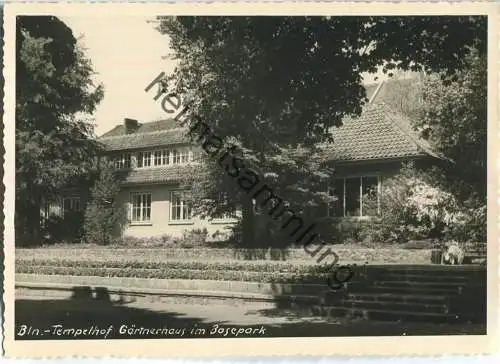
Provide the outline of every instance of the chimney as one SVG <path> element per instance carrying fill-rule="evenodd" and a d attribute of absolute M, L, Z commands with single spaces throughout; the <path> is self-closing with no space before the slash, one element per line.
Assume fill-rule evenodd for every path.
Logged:
<path fill-rule="evenodd" d="M 139 123 L 137 120 L 128 118 L 125 118 L 124 121 L 125 133 L 128 134 L 134 133 L 138 128 L 139 127 Z"/>

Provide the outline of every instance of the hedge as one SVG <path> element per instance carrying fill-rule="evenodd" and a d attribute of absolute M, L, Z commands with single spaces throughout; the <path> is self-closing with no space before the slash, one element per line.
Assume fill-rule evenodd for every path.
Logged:
<path fill-rule="evenodd" d="M 234 281 L 263 282 L 261 283 L 316 283 L 325 282 L 330 275 L 322 273 L 314 273 L 310 274 L 304 273 L 266 272 L 262 272 L 239 270 L 210 270 L 165 268 L 159 269 L 129 268 L 102 268 L 47 266 L 25 265 L 17 265 L 15 273 L 54 275 L 82 276 L 117 277 L 130 278 L 178 279 L 207 280 Z"/>
<path fill-rule="evenodd" d="M 311 273 L 327 273 L 332 270 L 330 265 L 303 265 L 287 263 L 265 262 L 256 263 L 251 261 L 247 262 L 234 261 L 230 262 L 173 261 L 167 262 L 129 261 L 99 261 L 79 260 L 57 259 L 16 259 L 16 269 L 28 267 L 41 267 L 90 268 L 137 269 L 154 269 L 158 270 L 171 269 L 203 270 L 238 271 L 260 272 L 273 273 L 273 272 L 302 274 Z"/>
<path fill-rule="evenodd" d="M 71 248 L 66 249 L 50 248 L 40 248 L 36 249 L 16 249 L 16 257 L 24 259 L 58 259 L 104 261 L 140 261 L 159 262 L 171 260 L 202 261 L 241 261 L 268 261 L 290 263 L 305 265 L 317 265 L 316 260 L 302 249 L 290 249 L 283 253 L 283 259 L 271 259 L 269 252 L 253 250 L 250 258 L 247 256 L 248 252 L 244 250 L 199 248 L 191 249 L 163 248 L 142 249 L 104 248 Z M 431 251 L 426 249 L 418 250 L 400 249 L 396 247 L 374 249 L 370 248 L 348 247 L 341 245 L 335 245 L 330 248 L 338 255 L 340 264 L 351 263 L 362 264 L 366 263 L 375 264 L 391 263 L 410 264 L 429 264 Z M 333 256 L 329 256 L 325 260 L 333 261 Z"/>

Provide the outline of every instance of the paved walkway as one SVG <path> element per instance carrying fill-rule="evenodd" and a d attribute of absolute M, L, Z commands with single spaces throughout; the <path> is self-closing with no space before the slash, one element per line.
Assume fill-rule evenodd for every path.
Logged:
<path fill-rule="evenodd" d="M 54 339 L 53 325 L 61 325 L 60 328 L 87 329 L 92 332 L 91 327 L 102 329 L 113 327 L 107 338 L 142 338 L 148 335 L 144 329 L 164 328 L 160 337 L 215 337 L 232 337 L 240 330 L 239 336 L 272 337 L 309 336 L 381 336 L 455 334 L 484 334 L 485 328 L 479 325 L 445 325 L 388 323 L 364 321 L 330 320 L 311 317 L 298 317 L 296 312 L 275 309 L 265 304 L 256 303 L 237 306 L 233 305 L 211 304 L 206 305 L 198 304 L 151 302 L 141 300 L 124 304 L 94 301 L 85 302 L 65 299 L 30 298 L 16 297 L 16 332 L 21 333 L 24 326 L 24 336 L 17 335 L 19 339 Z M 29 328 L 36 329 L 40 332 L 50 332 L 44 335 L 27 334 Z M 177 333 L 168 334 L 168 329 L 178 329 Z M 123 332 L 134 327 L 136 331 Z M 204 331 L 192 331 L 201 327 Z M 156 333 L 148 336 L 158 338 Z M 105 338 L 96 336 L 91 338 Z"/>

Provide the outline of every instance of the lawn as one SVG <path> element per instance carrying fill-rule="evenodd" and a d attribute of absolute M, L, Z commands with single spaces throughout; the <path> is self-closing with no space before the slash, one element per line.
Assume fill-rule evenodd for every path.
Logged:
<path fill-rule="evenodd" d="M 333 255 L 319 263 L 302 249 L 290 249 L 284 252 L 280 251 L 273 256 L 268 252 L 254 250 L 250 251 L 225 248 L 193 248 L 189 249 L 175 248 L 125 248 L 94 246 L 70 246 L 47 247 L 28 249 L 16 249 L 16 260 L 15 269 L 16 273 L 54 275 L 172 279 L 193 279 L 262 282 L 271 283 L 324 283 L 332 270 Z M 430 264 L 430 250 L 413 250 L 390 247 L 375 249 L 339 245 L 331 247 L 339 257 L 338 265 L 353 264 L 361 265 L 370 264 Z"/>
<path fill-rule="evenodd" d="M 164 248 L 131 248 L 115 246 L 107 247 L 92 245 L 73 245 L 61 245 L 54 247 L 47 247 L 28 249 L 16 249 L 16 260 L 30 260 L 35 259 L 50 260 L 54 259 L 67 260 L 92 261 L 100 262 L 105 261 L 123 262 L 127 261 L 148 262 L 162 262 L 174 260 L 222 262 L 233 261 L 282 261 L 295 264 L 306 265 L 313 265 L 318 263 L 303 248 L 297 248 L 284 250 L 265 251 L 257 249 L 248 250 L 242 249 L 218 248 L 176 248 L 172 247 Z M 430 264 L 431 249 L 405 249 L 395 246 L 371 248 L 357 246 L 333 245 L 329 248 L 338 255 L 340 264 Z M 333 261 L 333 254 L 325 258 L 325 263 Z"/>

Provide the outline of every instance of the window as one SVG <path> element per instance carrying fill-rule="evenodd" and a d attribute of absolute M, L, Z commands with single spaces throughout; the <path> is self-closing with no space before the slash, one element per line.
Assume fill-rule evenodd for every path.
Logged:
<path fill-rule="evenodd" d="M 138 168 L 149 167 L 151 166 L 151 160 L 152 160 L 154 155 L 153 154 L 152 152 L 140 152 L 139 154 L 138 152 L 137 165 Z"/>
<path fill-rule="evenodd" d="M 158 150 L 153 153 L 154 155 L 154 165 L 157 166 L 166 165 L 170 164 L 170 159 L 169 161 L 170 156 L 170 152 L 167 150 Z"/>
<path fill-rule="evenodd" d="M 172 153 L 172 163 L 175 164 L 184 164 L 189 162 L 193 160 L 191 151 L 186 149 L 183 149 L 179 150 L 173 150 Z"/>
<path fill-rule="evenodd" d="M 112 157 L 112 162 L 115 168 L 119 169 L 130 168 L 131 166 L 131 154 L 129 153 L 124 153 L 124 154 Z"/>
<path fill-rule="evenodd" d="M 345 217 L 349 216 L 353 217 L 374 216 L 379 213 L 379 176 L 363 176 L 361 177 L 351 177 L 335 180 L 332 187 L 329 190 L 330 195 L 336 196 L 337 200 L 329 204 L 328 209 L 328 216 Z"/>
<path fill-rule="evenodd" d="M 44 219 L 48 219 L 52 216 L 63 216 L 63 212 L 62 208 L 63 206 L 63 202 L 59 200 L 57 201 L 46 201 L 43 206 L 43 217 Z"/>
<path fill-rule="evenodd" d="M 328 216 L 334 216 L 338 217 L 343 216 L 344 196 L 344 179 L 337 179 L 334 181 L 333 188 L 328 189 L 330 196 L 334 196 L 338 199 L 335 201 L 330 203 L 328 207 Z"/>
<path fill-rule="evenodd" d="M 239 218 L 237 217 L 242 213 L 237 209 L 233 209 L 229 206 L 229 202 L 228 197 L 226 193 L 220 193 L 216 202 L 218 204 L 224 206 L 228 211 L 221 213 L 216 216 L 213 217 L 213 220 L 231 220 Z"/>
<path fill-rule="evenodd" d="M 170 152 L 171 151 L 165 150 L 163 151 L 162 152 L 162 164 L 165 165 L 170 164 Z"/>
<path fill-rule="evenodd" d="M 81 211 L 80 198 L 78 197 L 64 197 L 62 200 L 62 216 L 63 216 Z"/>
<path fill-rule="evenodd" d="M 180 154 L 177 150 L 173 150 L 172 153 L 172 163 L 175 164 L 179 164 L 180 162 Z"/>
<path fill-rule="evenodd" d="M 78 197 L 65 197 L 67 198 L 63 198 L 63 210 L 66 211 L 73 212 L 80 211 L 80 198 Z"/>
<path fill-rule="evenodd" d="M 192 216 L 192 208 L 190 202 L 182 196 L 182 193 L 178 192 L 171 192 L 171 205 L 170 220 L 175 221 L 187 221 L 191 220 Z"/>
<path fill-rule="evenodd" d="M 188 150 L 184 150 L 180 152 L 180 163 L 188 163 L 189 161 L 189 152 Z"/>
<path fill-rule="evenodd" d="M 131 195 L 131 222 L 151 222 L 151 193 L 146 193 L 133 192 Z"/>
<path fill-rule="evenodd" d="M 154 166 L 161 165 L 163 160 L 162 157 L 162 152 L 164 151 L 155 151 L 154 154 Z"/>
<path fill-rule="evenodd" d="M 137 158 L 137 167 L 140 168 L 155 166 L 160 166 L 174 164 L 183 164 L 188 163 L 193 160 L 193 155 L 191 151 L 187 149 L 175 149 L 173 150 L 158 150 L 154 151 L 142 152 L 138 153 Z M 130 167 L 130 162 L 128 164 Z"/>

